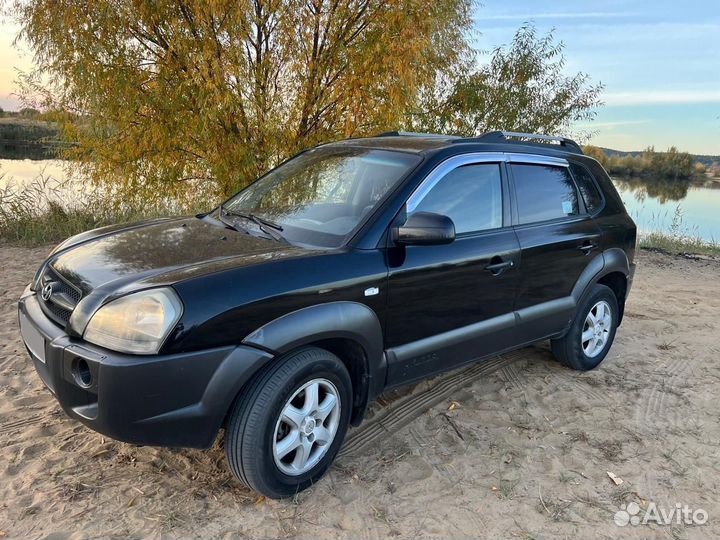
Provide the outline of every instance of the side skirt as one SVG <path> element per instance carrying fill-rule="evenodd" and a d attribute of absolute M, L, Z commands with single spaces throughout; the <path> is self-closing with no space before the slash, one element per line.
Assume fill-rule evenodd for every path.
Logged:
<path fill-rule="evenodd" d="M 576 304 L 574 299 L 569 296 L 506 314 L 386 350 L 388 368 L 385 389 L 393 388 L 468 364 L 473 362 L 561 335 L 571 323 Z"/>

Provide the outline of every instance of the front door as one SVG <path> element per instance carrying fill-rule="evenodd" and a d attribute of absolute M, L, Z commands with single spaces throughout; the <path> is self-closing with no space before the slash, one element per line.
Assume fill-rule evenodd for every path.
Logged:
<path fill-rule="evenodd" d="M 393 246 L 388 251 L 389 264 L 388 305 L 386 324 L 386 348 L 388 352 L 388 386 L 394 386 L 450 368 L 508 346 L 509 330 L 514 322 L 513 306 L 519 275 L 519 243 L 510 222 L 510 213 L 506 195 L 508 189 L 503 162 L 468 162 L 468 155 L 452 159 L 426 178 L 407 203 L 407 214 L 422 211 L 446 215 L 453 220 L 456 231 L 456 240 L 448 245 L 425 246 Z"/>

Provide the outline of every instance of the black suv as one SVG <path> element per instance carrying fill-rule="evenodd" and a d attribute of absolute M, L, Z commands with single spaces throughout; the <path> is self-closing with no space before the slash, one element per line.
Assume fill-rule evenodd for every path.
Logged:
<path fill-rule="evenodd" d="M 284 497 L 311 486 L 329 469 L 350 425 L 360 424 L 369 401 L 388 389 L 547 338 L 559 362 L 578 370 L 594 369 L 608 353 L 633 279 L 636 230 L 606 172 L 570 139 L 497 131 L 473 138 L 391 132 L 372 138 L 347 140 L 310 149 L 285 162 L 208 214 L 97 229 L 68 239 L 50 254 L 18 302 L 21 334 L 38 373 L 68 414 L 102 434 L 133 444 L 209 448 L 224 427 L 226 455 L 233 473 L 245 484 L 270 497 Z"/>

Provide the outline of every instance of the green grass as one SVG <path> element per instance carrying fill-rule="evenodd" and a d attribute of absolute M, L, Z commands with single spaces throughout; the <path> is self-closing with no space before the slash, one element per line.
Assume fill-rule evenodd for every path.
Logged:
<path fill-rule="evenodd" d="M 683 254 L 707 256 L 720 256 L 720 244 L 713 238 L 709 241 L 702 238 L 697 227 L 690 227 L 685 224 L 685 215 L 679 203 L 675 209 L 668 232 L 657 230 L 639 234 L 639 247 L 643 249 L 659 251 L 671 254 Z"/>
<path fill-rule="evenodd" d="M 720 257 L 720 243 L 716 242 L 709 242 L 697 237 L 689 237 L 658 232 L 652 232 L 641 236 L 639 244 L 641 249 L 660 251 L 670 254 L 684 254 Z"/>

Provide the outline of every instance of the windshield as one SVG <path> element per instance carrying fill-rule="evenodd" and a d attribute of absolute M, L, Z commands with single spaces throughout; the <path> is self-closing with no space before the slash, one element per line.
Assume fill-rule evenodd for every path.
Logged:
<path fill-rule="evenodd" d="M 227 219 L 238 219 L 238 215 L 255 216 L 256 220 L 264 220 L 281 227 L 282 235 L 289 242 L 327 247 L 339 247 L 365 216 L 371 212 L 397 182 L 420 161 L 420 157 L 407 153 L 355 147 L 320 147 L 308 151 L 283 164 L 243 190 L 223 205 Z M 241 226 L 252 226 L 252 220 L 246 220 Z"/>

